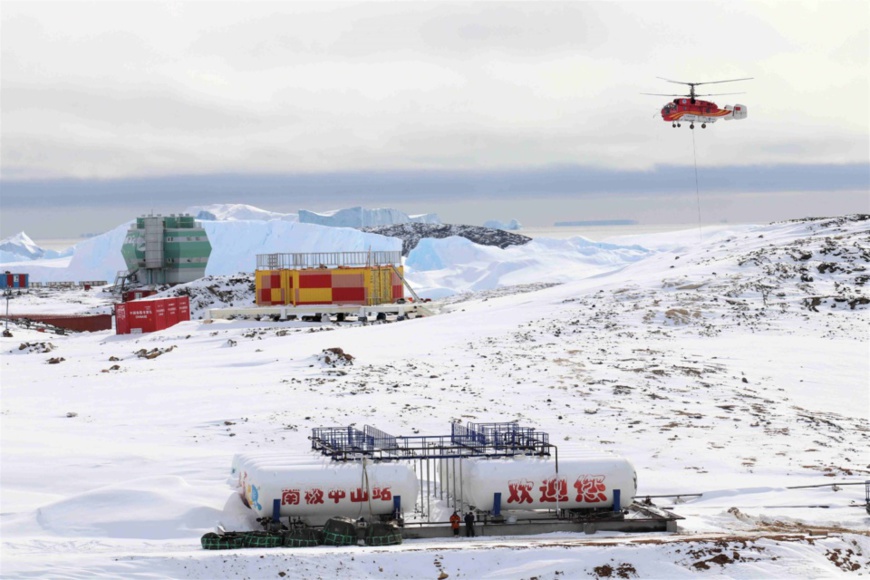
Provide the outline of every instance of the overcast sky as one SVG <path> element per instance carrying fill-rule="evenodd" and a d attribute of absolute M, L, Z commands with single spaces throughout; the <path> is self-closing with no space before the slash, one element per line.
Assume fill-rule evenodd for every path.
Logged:
<path fill-rule="evenodd" d="M 749 221 L 870 210 L 870 3 L 864 2 L 727 2 L 414 3 L 102 2 L 2 2 L 0 82 L 0 236 L 25 230 L 35 237 L 62 237 L 107 229 L 149 208 L 166 214 L 207 202 L 249 203 L 277 211 L 387 205 L 413 213 L 435 211 L 448 221 L 516 218 L 532 226 L 567 220 L 625 218 L 662 222 L 698 219 L 684 200 L 695 201 L 694 156 L 696 150 L 706 221 Z M 658 80 L 657 76 L 689 82 L 751 77 L 755 80 L 707 87 L 710 92 L 746 92 L 710 98 L 721 105 L 739 103 L 748 106 L 748 120 L 720 122 L 703 130 L 673 129 L 657 115 L 666 98 L 639 94 L 682 92 L 681 86 Z"/>

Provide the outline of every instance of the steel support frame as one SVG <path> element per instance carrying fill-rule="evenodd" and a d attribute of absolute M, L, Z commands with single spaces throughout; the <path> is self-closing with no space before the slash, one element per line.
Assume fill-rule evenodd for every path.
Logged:
<path fill-rule="evenodd" d="M 558 447 L 549 443 L 548 434 L 512 423 L 469 423 L 465 426 L 452 422 L 450 435 L 426 436 L 394 436 L 367 424 L 361 430 L 351 426 L 313 428 L 311 438 L 312 449 L 338 462 L 373 461 L 381 462 L 400 461 L 411 461 L 420 485 L 419 510 L 429 519 L 431 512 L 431 497 L 434 493 L 433 478 L 437 467 L 439 484 L 436 489 L 442 501 L 446 492 L 449 507 L 462 512 L 466 508 L 461 483 L 463 472 L 463 459 L 476 458 L 508 458 L 522 456 L 555 457 L 555 470 L 558 475 Z"/>

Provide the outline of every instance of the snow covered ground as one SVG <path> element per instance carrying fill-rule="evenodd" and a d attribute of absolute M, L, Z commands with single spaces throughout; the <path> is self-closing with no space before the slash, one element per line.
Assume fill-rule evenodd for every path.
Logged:
<path fill-rule="evenodd" d="M 870 324 L 870 220 L 855 217 L 735 227 L 726 226 L 595 242 L 583 239 L 536 241 L 505 249 L 477 246 L 459 238 L 426 241 L 428 249 L 408 258 L 409 279 L 422 289 L 445 297 L 433 303 L 439 315 L 404 322 L 366 325 L 194 320 L 148 336 L 117 336 L 109 332 L 58 336 L 11 327 L 14 336 L 0 341 L 2 456 L 0 527 L 3 577 L 356 578 L 672 578 L 692 576 L 806 578 L 869 574 L 870 518 L 863 508 L 864 485 L 842 485 L 870 479 Z M 554 534 L 533 537 L 419 540 L 388 548 L 253 549 L 219 553 L 201 550 L 198 538 L 219 522 L 236 529 L 248 521 L 243 507 L 226 483 L 233 453 L 260 450 L 306 456 L 311 427 L 368 423 L 393 434 L 444 434 L 451 421 L 519 421 L 547 432 L 564 457 L 585 448 L 610 450 L 630 459 L 637 468 L 639 494 L 703 493 L 673 507 L 684 519 L 676 535 Z M 69 312 L 107 308 L 102 292 L 45 292 L 15 299 L 12 306 Z M 236 289 L 230 294 L 213 293 L 215 304 L 247 299 L 246 281 L 227 278 L 195 283 Z M 336 346 L 356 357 L 342 375 L 319 363 L 319 353 Z M 142 348 L 167 350 L 152 360 L 135 355 Z"/>

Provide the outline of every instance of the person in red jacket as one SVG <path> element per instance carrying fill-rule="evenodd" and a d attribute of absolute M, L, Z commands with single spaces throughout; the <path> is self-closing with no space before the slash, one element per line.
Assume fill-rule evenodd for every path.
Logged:
<path fill-rule="evenodd" d="M 461 521 L 461 517 L 459 516 L 458 511 L 454 511 L 450 518 L 449 518 L 451 526 L 453 530 L 453 536 L 459 536 L 459 530 Z"/>

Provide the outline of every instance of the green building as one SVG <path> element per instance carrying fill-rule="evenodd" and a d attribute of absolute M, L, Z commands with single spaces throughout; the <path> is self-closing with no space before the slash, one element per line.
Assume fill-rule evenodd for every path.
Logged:
<path fill-rule="evenodd" d="M 173 215 L 169 216 L 151 215 L 137 218 L 136 223 L 128 231 L 121 251 L 128 269 L 128 278 L 142 284 L 177 284 L 189 282 L 204 276 L 211 248 L 206 232 L 190 215 Z"/>

